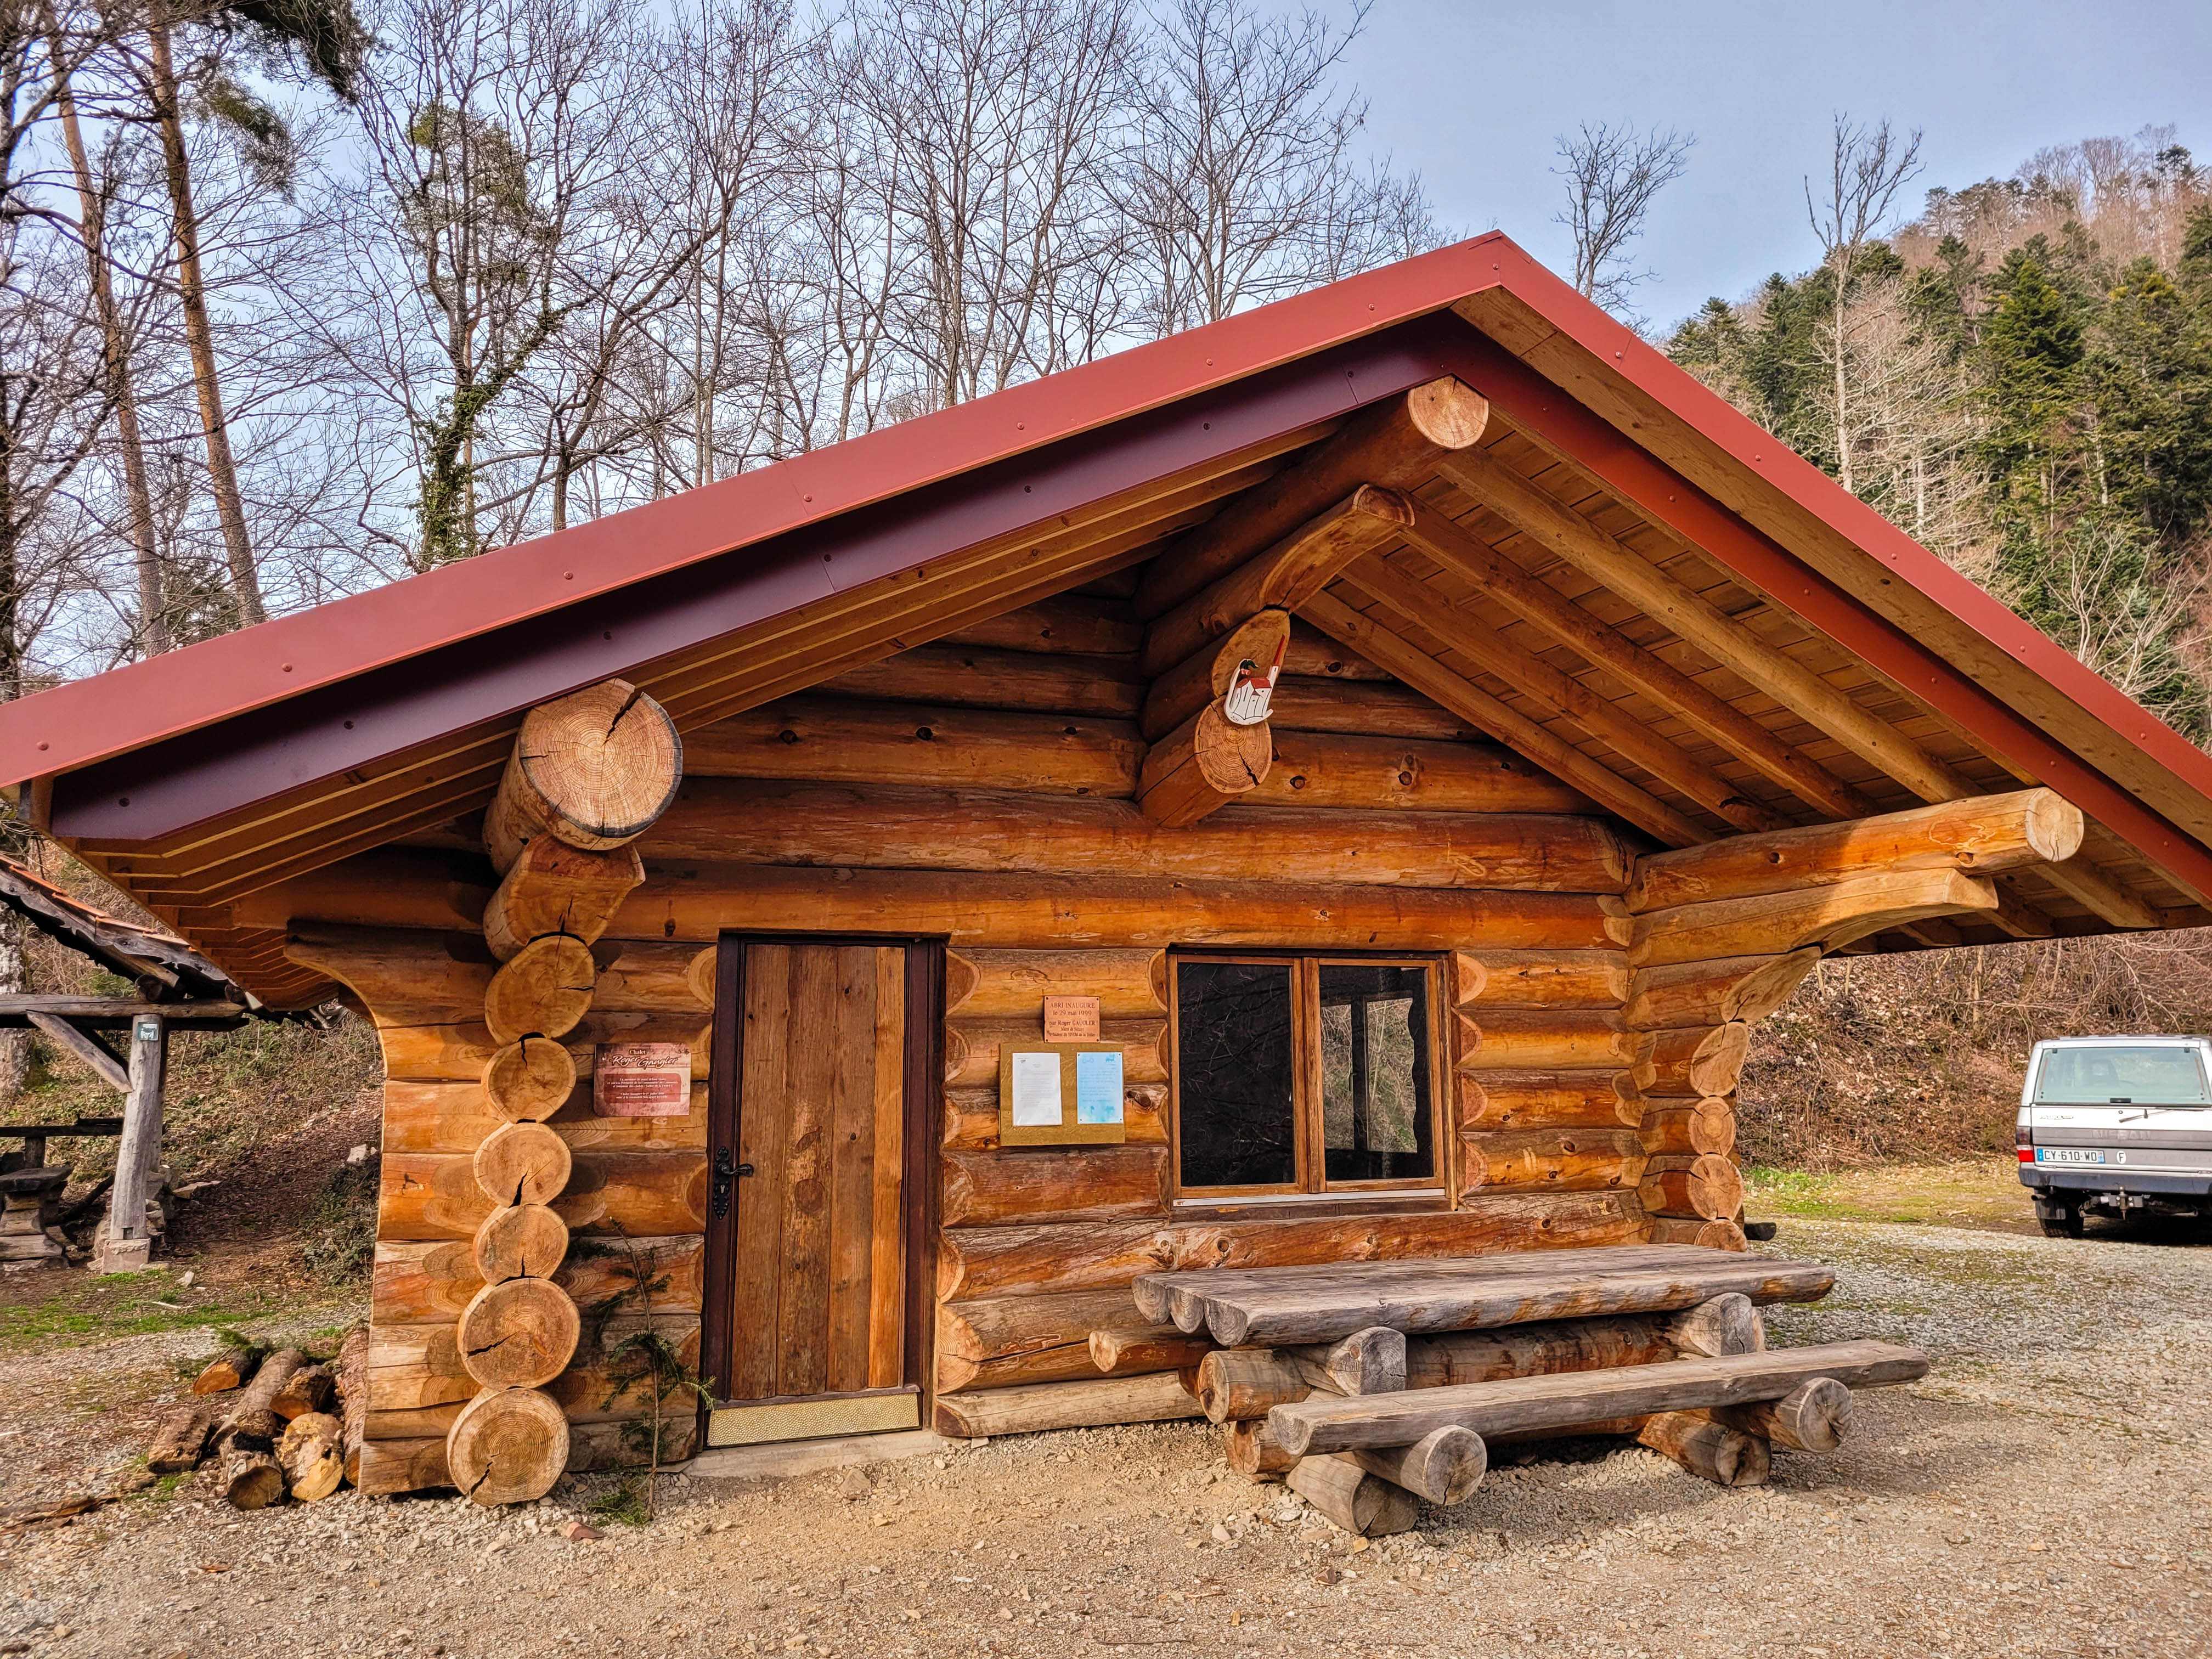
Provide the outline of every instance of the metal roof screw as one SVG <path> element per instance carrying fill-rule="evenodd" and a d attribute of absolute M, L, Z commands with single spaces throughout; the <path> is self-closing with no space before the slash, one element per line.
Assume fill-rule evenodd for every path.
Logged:
<path fill-rule="evenodd" d="M 46 740 L 40 740 L 37 744 L 38 750 L 46 750 L 50 747 L 49 743 Z"/>
<path fill-rule="evenodd" d="M 293 672 L 294 665 L 289 663 L 285 663 L 282 665 L 282 671 L 287 672 Z"/>

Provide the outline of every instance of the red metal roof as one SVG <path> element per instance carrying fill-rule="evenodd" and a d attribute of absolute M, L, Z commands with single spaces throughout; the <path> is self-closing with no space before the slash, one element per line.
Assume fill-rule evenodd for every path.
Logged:
<path fill-rule="evenodd" d="M 2212 760 L 1541 268 L 1505 236 L 1494 233 L 1056 375 L 718 483 L 0 707 L 0 783 L 65 776 L 96 766 L 102 787 L 126 785 L 143 757 L 148 786 L 263 743 L 285 753 L 267 792 L 360 763 L 304 712 L 373 681 L 402 701 L 415 665 L 459 652 L 493 663 L 530 649 L 517 626 L 573 617 L 693 573 L 745 588 L 744 619 L 788 612 L 896 569 L 919 568 L 944 545 L 878 538 L 868 557 L 840 565 L 866 507 L 998 491 L 1020 507 L 1024 465 L 1086 453 L 1078 439 L 1113 437 L 1123 469 L 1138 464 L 1128 435 L 1158 422 L 1157 440 L 1196 444 L 1209 397 L 1225 412 L 1272 386 L 1277 412 L 1352 408 L 1447 364 L 1533 432 L 1548 435 L 1609 489 L 1873 664 L 2026 774 L 2046 779 L 2203 896 L 2212 896 Z M 539 685 L 546 675 L 472 678 L 469 704 L 419 708 L 410 726 L 458 730 L 611 671 L 579 659 L 566 684 Z M 1492 338 L 1457 319 L 1503 295 L 1557 349 Z M 96 833 L 112 847 L 135 839 L 127 797 L 110 797 Z M 400 742 L 362 732 L 355 750 L 397 753 Z M 1820 547 L 1791 531 L 1792 514 L 1820 530 Z M 1685 471 L 1709 460 L 1702 489 Z"/>

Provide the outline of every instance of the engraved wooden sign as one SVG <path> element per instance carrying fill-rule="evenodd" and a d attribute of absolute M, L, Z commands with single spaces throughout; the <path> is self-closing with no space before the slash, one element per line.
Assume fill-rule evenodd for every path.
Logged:
<path fill-rule="evenodd" d="M 690 1045 L 672 1042 L 599 1043 L 596 1049 L 592 1080 L 592 1103 L 595 1115 L 613 1117 L 649 1117 L 687 1115 L 690 1110 L 692 1054 Z"/>
<path fill-rule="evenodd" d="M 1050 1043 L 1098 1042 L 1100 1035 L 1100 999 L 1095 996 L 1047 996 L 1042 999 L 1042 1026 L 1044 1039 Z"/>

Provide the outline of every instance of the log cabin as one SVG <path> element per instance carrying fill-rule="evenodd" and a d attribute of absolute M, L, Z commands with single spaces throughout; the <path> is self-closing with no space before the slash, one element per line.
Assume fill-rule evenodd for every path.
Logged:
<path fill-rule="evenodd" d="M 641 1385 L 608 1358 L 623 1331 L 656 1330 L 703 1376 L 713 1402 L 669 1424 L 665 1450 L 925 1426 L 972 1436 L 1197 1415 L 1203 1340 L 1146 1319 L 1131 1290 L 1145 1274 L 1688 1244 L 1743 1248 L 1732 1100 L 1749 1032 L 1823 956 L 2197 926 L 2212 920 L 2212 761 L 1494 234 L 828 448 L 0 708 L 0 764 L 18 811 L 275 1008 L 342 1000 L 379 1030 L 386 1077 L 363 1488 L 458 1486 L 490 1502 L 630 1458 Z"/>

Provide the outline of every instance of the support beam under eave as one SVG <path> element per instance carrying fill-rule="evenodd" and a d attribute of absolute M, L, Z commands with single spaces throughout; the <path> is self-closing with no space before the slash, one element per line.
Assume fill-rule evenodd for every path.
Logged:
<path fill-rule="evenodd" d="M 1438 457 L 1464 449 L 1478 442 L 1488 423 L 1488 402 L 1454 377 L 1444 376 L 1370 406 L 1295 465 L 1246 492 L 1173 544 L 1147 568 L 1134 602 L 1139 616 L 1149 618 L 1163 614 L 1341 500 L 1360 483 L 1411 488 L 1425 480 Z"/>
<path fill-rule="evenodd" d="M 1944 803 L 1850 821 L 1734 837 L 1692 848 L 1649 854 L 1639 859 L 1625 899 L 1632 913 L 1641 913 L 1686 904 L 1828 886 L 1868 876 L 1908 871 L 1952 869 L 1978 877 L 2047 866 L 2071 858 L 2081 844 L 2086 825 L 2079 811 L 2050 789 L 2036 788 Z"/>

